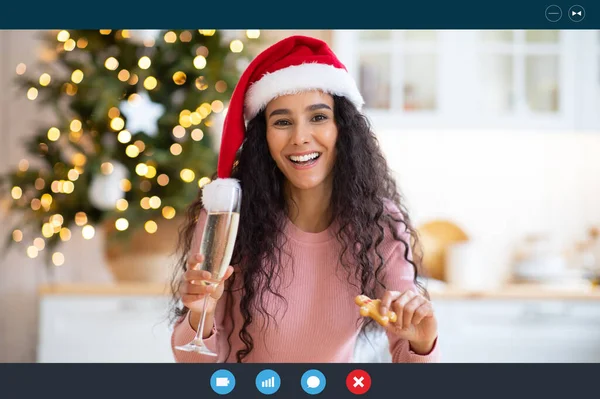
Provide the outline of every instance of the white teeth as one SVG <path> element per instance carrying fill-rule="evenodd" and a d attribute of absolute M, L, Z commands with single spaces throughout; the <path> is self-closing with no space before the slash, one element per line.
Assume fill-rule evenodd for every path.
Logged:
<path fill-rule="evenodd" d="M 317 158 L 319 155 L 318 151 L 313 153 L 307 154 L 300 156 L 291 156 L 289 157 L 292 161 L 297 162 L 306 162 L 313 159 Z"/>

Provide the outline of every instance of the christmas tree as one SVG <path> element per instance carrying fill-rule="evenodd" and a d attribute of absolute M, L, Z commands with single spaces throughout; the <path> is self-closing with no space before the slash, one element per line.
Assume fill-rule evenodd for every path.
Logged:
<path fill-rule="evenodd" d="M 46 61 L 34 68 L 21 64 L 17 66 L 17 81 L 30 100 L 40 102 L 40 106 L 51 111 L 53 118 L 25 143 L 29 156 L 0 178 L 10 197 L 10 207 L 19 220 L 10 230 L 9 243 L 21 242 L 32 259 L 44 249 L 48 260 L 59 266 L 64 262 L 64 255 L 52 251 L 59 243 L 70 239 L 74 225 L 79 226 L 84 238 L 91 239 L 99 225 L 112 226 L 114 239 L 125 240 L 132 230 L 144 229 L 149 234 L 156 233 L 159 218 L 170 219 L 182 213 L 198 194 L 198 189 L 209 181 L 216 168 L 216 155 L 211 130 L 218 126 L 241 70 L 249 62 L 248 47 L 260 35 L 259 31 L 240 32 L 208 30 L 152 31 L 104 30 L 62 30 L 50 32 L 44 37 Z"/>

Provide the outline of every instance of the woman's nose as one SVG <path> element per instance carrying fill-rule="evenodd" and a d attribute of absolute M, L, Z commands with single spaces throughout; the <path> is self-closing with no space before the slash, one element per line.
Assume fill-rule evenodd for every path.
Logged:
<path fill-rule="evenodd" d="M 302 124 L 297 124 L 294 129 L 291 140 L 293 145 L 302 145 L 310 142 L 311 137 L 312 133 L 309 126 Z"/>

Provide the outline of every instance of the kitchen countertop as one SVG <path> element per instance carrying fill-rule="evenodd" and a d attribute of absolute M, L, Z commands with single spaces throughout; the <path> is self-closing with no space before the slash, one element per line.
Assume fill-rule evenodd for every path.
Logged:
<path fill-rule="evenodd" d="M 600 287 L 584 286 L 551 287 L 538 284 L 511 284 L 500 288 L 488 290 L 468 290 L 449 287 L 429 289 L 431 300 L 498 299 L 535 299 L 558 300 L 600 300 Z M 104 284 L 82 283 L 66 283 L 62 284 L 43 285 L 38 288 L 40 296 L 59 295 L 123 296 L 133 295 L 144 296 L 170 295 L 170 287 L 163 283 L 126 283 Z"/>

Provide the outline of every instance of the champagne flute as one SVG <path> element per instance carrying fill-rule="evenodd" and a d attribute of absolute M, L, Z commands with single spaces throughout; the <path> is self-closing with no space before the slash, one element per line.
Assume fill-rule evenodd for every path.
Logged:
<path fill-rule="evenodd" d="M 241 201 L 241 189 L 238 184 L 228 184 L 218 179 L 203 188 L 203 204 L 208 212 L 201 243 L 200 252 L 204 257 L 204 261 L 199 266 L 199 270 L 204 270 L 211 273 L 211 279 L 203 281 L 203 284 L 217 286 L 224 275 L 229 266 L 238 230 Z M 213 356 L 218 356 L 206 347 L 202 338 L 206 315 L 207 304 L 210 294 L 206 294 L 204 298 L 204 306 L 196 335 L 192 341 L 185 345 L 175 347 L 179 350 L 198 353 Z"/>

